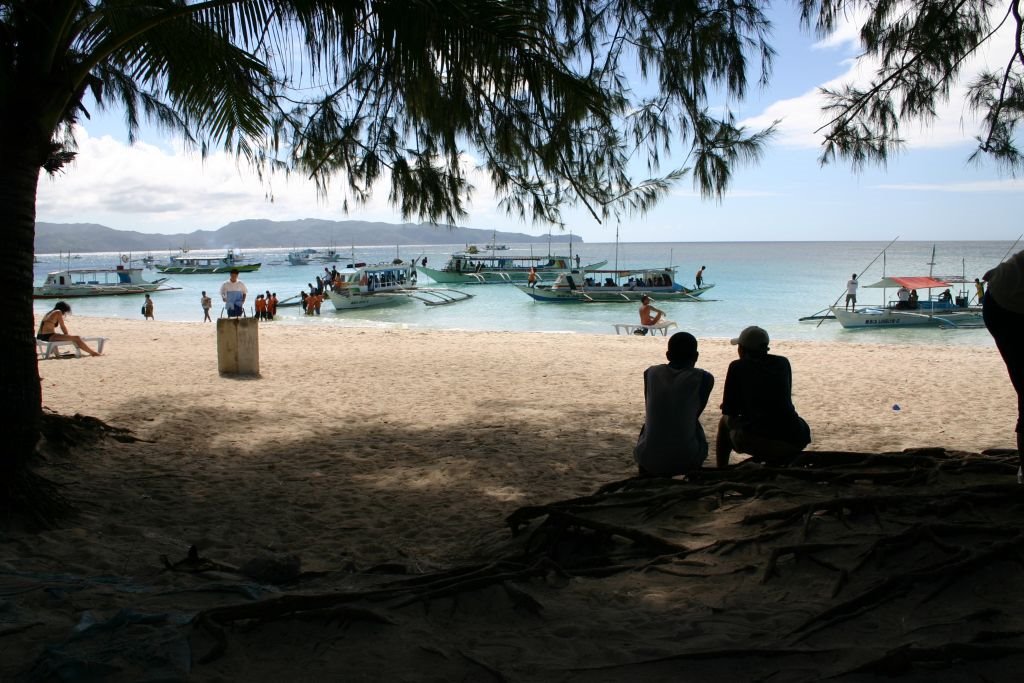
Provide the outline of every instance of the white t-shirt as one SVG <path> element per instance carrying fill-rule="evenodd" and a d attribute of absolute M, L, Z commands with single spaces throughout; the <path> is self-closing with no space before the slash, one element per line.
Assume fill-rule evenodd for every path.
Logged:
<path fill-rule="evenodd" d="M 910 296 L 910 292 L 906 287 L 902 287 L 897 290 L 897 296 L 900 302 L 904 302 L 909 301 Z"/>
<path fill-rule="evenodd" d="M 859 283 L 856 279 L 852 279 L 847 282 L 847 295 L 856 295 Z"/>
<path fill-rule="evenodd" d="M 243 282 L 239 281 L 232 282 L 229 280 L 221 284 L 220 293 L 223 301 L 227 302 L 229 292 L 235 292 L 240 293 L 243 295 L 247 295 L 247 289 Z"/>

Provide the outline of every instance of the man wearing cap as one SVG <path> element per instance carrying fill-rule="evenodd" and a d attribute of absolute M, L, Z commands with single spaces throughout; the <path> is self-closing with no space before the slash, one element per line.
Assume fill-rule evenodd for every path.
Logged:
<path fill-rule="evenodd" d="M 746 327 L 731 343 L 737 346 L 739 358 L 731 363 L 728 369 L 723 392 L 722 415 L 716 441 L 716 457 L 718 468 L 727 467 L 731 451 L 750 455 L 754 461 L 785 465 L 811 442 L 809 426 L 797 413 L 791 399 L 792 375 L 790 363 L 785 357 L 769 354 L 769 336 L 765 330 L 756 326 Z"/>
<path fill-rule="evenodd" d="M 699 418 L 709 399 L 714 383 L 713 375 L 694 366 L 698 358 L 697 340 L 688 332 L 678 332 L 669 338 L 666 356 L 668 363 L 649 367 L 644 373 L 645 421 L 634 450 L 634 457 L 641 477 L 659 476 L 668 477 L 700 469 L 709 452 L 708 443 Z"/>
<path fill-rule="evenodd" d="M 240 272 L 236 269 L 232 269 L 229 275 L 229 279 L 222 284 L 220 290 L 220 294 L 226 306 L 227 314 L 229 318 L 244 316 L 244 305 L 247 295 L 247 288 L 238 278 Z"/>

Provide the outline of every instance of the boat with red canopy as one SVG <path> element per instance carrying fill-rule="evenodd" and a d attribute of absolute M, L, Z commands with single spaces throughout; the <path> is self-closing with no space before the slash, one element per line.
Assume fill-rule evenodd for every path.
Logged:
<path fill-rule="evenodd" d="M 830 306 L 830 312 L 844 328 L 872 328 L 918 326 L 975 327 L 983 325 L 981 306 L 970 306 L 969 282 L 964 276 L 888 276 L 863 288 L 895 289 L 895 299 L 888 299 L 883 290 L 883 301 L 881 305 L 859 307 L 852 311 L 837 305 Z M 960 284 L 960 292 L 954 296 L 952 288 Z"/>

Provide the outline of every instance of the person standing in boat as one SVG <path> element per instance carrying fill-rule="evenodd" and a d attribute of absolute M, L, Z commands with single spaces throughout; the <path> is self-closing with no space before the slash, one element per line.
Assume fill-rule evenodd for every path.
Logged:
<path fill-rule="evenodd" d="M 895 308 L 901 309 L 905 309 L 909 308 L 910 296 L 910 290 L 906 287 L 901 285 L 901 286 L 897 291 L 897 296 L 898 302 Z"/>
<path fill-rule="evenodd" d="M 695 275 L 695 283 L 697 289 L 701 288 L 703 283 L 703 276 L 706 266 L 702 265 L 698 270 Z"/>
<path fill-rule="evenodd" d="M 1024 437 L 1022 433 L 1022 416 L 1024 412 L 1024 251 L 1020 251 L 1007 260 L 985 273 L 982 279 L 989 284 L 983 299 L 983 317 L 985 325 L 991 334 L 1007 368 L 1011 383 L 1017 393 L 1018 415 L 1015 430 L 1020 466 L 1018 470 L 1018 483 L 1024 483 Z"/>
<path fill-rule="evenodd" d="M 538 277 L 536 271 L 535 267 L 531 266 L 528 276 L 528 286 L 533 289 L 536 285 Z"/>
<path fill-rule="evenodd" d="M 810 427 L 797 413 L 792 402 L 792 370 L 787 358 L 769 353 L 769 336 L 765 330 L 754 325 L 744 329 L 731 343 L 737 346 L 738 358 L 729 365 L 723 391 L 722 414 L 716 440 L 716 461 L 719 468 L 728 467 L 731 452 L 749 454 L 754 461 L 777 465 L 786 465 L 811 442 Z"/>
<path fill-rule="evenodd" d="M 66 325 L 65 316 L 71 314 L 71 306 L 63 301 L 59 301 L 55 304 L 53 309 L 42 318 L 36 338 L 41 341 L 47 342 L 66 341 L 74 343 L 78 348 L 92 356 L 98 356 L 102 354 L 92 349 L 80 336 L 70 334 Z M 59 327 L 60 332 L 56 332 Z"/>
<path fill-rule="evenodd" d="M 974 283 L 975 282 L 977 305 L 982 307 L 985 294 L 985 285 L 979 278 L 975 278 Z"/>
<path fill-rule="evenodd" d="M 226 307 L 227 317 L 231 318 L 244 317 L 244 305 L 247 295 L 247 288 L 239 279 L 239 270 L 232 268 L 229 274 L 229 279 L 222 284 L 220 288 L 220 294 Z"/>
<path fill-rule="evenodd" d="M 209 321 L 213 322 L 210 315 L 210 311 L 212 307 L 212 299 L 208 296 L 206 291 L 202 291 L 201 296 L 201 305 L 203 310 L 204 316 L 204 322 Z"/>
<path fill-rule="evenodd" d="M 855 311 L 857 300 L 857 292 L 859 284 L 857 280 L 857 275 L 855 272 L 848 281 L 846 287 L 846 295 L 845 308 L 848 309 L 852 306 Z"/>
<path fill-rule="evenodd" d="M 668 363 L 649 367 L 644 373 L 645 420 L 633 453 L 640 477 L 670 477 L 700 469 L 709 454 L 709 445 L 699 419 L 708 402 L 714 383 L 714 378 L 708 371 L 694 367 L 699 356 L 696 337 L 687 332 L 678 332 L 669 338 L 666 356 Z"/>

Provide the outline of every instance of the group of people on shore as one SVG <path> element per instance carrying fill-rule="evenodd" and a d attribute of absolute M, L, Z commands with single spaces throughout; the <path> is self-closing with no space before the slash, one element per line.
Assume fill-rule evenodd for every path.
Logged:
<path fill-rule="evenodd" d="M 737 347 L 738 358 L 730 364 L 727 371 L 716 438 L 715 461 L 719 468 L 727 467 L 732 452 L 750 455 L 754 461 L 785 466 L 811 442 L 810 427 L 798 414 L 792 402 L 792 372 L 788 358 L 770 353 L 768 332 L 757 326 L 749 326 L 730 342 Z M 669 337 L 666 355 L 668 363 L 649 367 L 644 373 L 645 421 L 633 453 L 640 477 L 669 477 L 699 470 L 709 455 L 709 443 L 699 419 L 707 405 L 715 380 L 711 373 L 695 366 L 699 356 L 697 338 L 684 330 Z"/>

